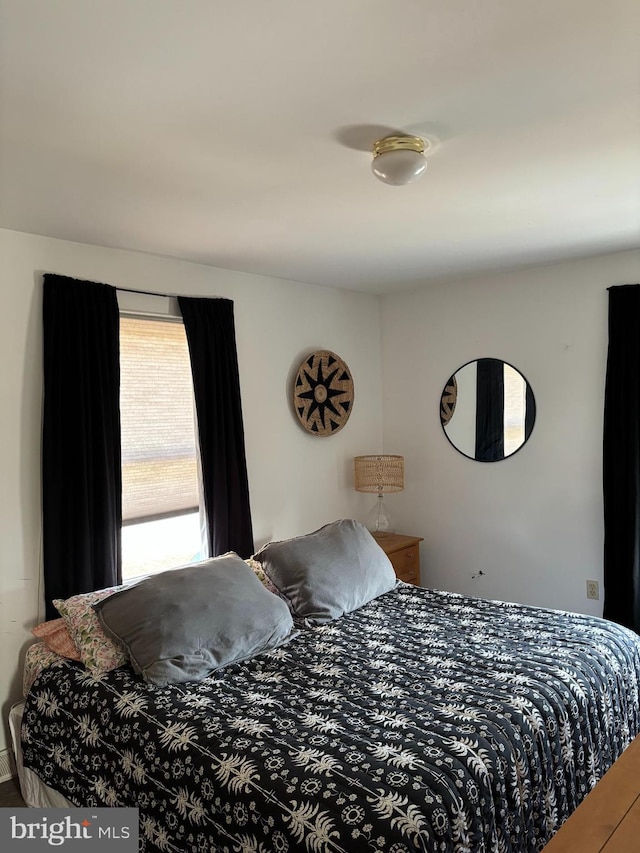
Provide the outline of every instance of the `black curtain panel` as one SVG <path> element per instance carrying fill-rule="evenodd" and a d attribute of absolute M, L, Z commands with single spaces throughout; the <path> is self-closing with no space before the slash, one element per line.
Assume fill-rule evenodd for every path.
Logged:
<path fill-rule="evenodd" d="M 604 522 L 605 534 L 604 551 L 605 617 L 631 628 L 640 633 L 640 285 L 624 285 L 609 288 L 609 335 L 605 393 L 603 457 Z"/>
<path fill-rule="evenodd" d="M 536 410 L 535 398 L 532 389 L 528 382 L 526 382 L 525 401 L 525 430 L 524 441 L 526 442 L 530 436 L 535 422 Z"/>
<path fill-rule="evenodd" d="M 196 405 L 209 550 L 211 557 L 233 550 L 245 559 L 254 551 L 245 449 L 233 306 L 229 299 L 178 297 L 189 347 Z"/>
<path fill-rule="evenodd" d="M 109 286 L 46 273 L 44 277 L 43 306 L 43 333 L 44 389 L 42 452 L 43 559 L 47 619 L 58 616 L 51 600 L 121 583 L 121 472 L 119 394 L 119 317 L 116 290 Z"/>
<path fill-rule="evenodd" d="M 475 457 L 476 461 L 491 462 L 504 459 L 504 371 L 503 362 L 497 359 L 486 358 L 477 360 L 476 413 L 476 440 Z"/>

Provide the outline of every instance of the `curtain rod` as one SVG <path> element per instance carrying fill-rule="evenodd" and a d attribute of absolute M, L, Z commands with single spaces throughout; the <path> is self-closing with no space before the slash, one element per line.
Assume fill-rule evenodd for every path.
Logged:
<path fill-rule="evenodd" d="M 168 293 L 122 287 L 114 287 L 115 290 L 121 292 L 126 292 L 143 295 L 148 295 L 158 297 L 178 299 L 182 297 L 192 299 L 218 299 L 233 302 L 232 298 L 219 296 L 195 296 L 183 294 Z"/>
<path fill-rule="evenodd" d="M 606 288 L 608 292 L 609 291 L 613 289 L 622 288 L 629 288 L 636 287 L 640 286 L 640 285 L 636 283 L 637 284 L 631 284 L 613 285 Z"/>
<path fill-rule="evenodd" d="M 120 292 L 127 292 L 136 294 L 178 299 L 183 296 L 186 298 L 221 299 L 225 299 L 228 301 L 234 301 L 226 297 L 219 297 L 195 296 L 184 294 L 169 293 L 123 287 L 119 287 L 114 285 L 99 281 L 88 280 L 88 283 L 100 284 L 102 286 L 108 287 Z M 45 273 L 44 278 L 48 277 L 67 279 L 82 282 L 87 280 L 72 277 L 56 273 Z"/>
<path fill-rule="evenodd" d="M 233 302 L 232 298 L 219 296 L 197 296 L 182 294 L 160 292 L 122 287 L 115 287 L 116 291 L 133 293 L 136 294 L 178 299 L 182 297 L 192 299 L 218 299 Z"/>
<path fill-rule="evenodd" d="M 184 294 L 180 294 L 159 292 L 122 287 L 115 287 L 116 290 L 120 292 L 124 292 L 168 298 L 179 298 L 179 296 L 184 296 Z M 189 298 L 209 298 L 207 297 L 186 297 Z"/>

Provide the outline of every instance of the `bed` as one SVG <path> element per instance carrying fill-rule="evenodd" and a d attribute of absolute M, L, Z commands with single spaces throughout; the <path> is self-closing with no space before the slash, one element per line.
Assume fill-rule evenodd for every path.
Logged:
<path fill-rule="evenodd" d="M 129 664 L 96 674 L 77 661 L 61 659 L 41 669 L 27 692 L 22 719 L 23 764 L 70 803 L 80 806 L 137 806 L 140 811 L 140 849 L 144 851 L 234 851 L 273 853 L 364 851 L 450 853 L 540 850 L 640 730 L 640 639 L 631 631 L 601 619 L 414 587 L 394 580 L 388 589 L 333 619 L 298 619 L 287 642 L 216 669 L 204 678 L 160 685 L 146 683 Z"/>

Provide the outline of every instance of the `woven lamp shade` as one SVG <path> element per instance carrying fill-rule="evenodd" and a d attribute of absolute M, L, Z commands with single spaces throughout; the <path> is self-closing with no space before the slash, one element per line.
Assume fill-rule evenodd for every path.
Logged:
<path fill-rule="evenodd" d="M 356 491 L 368 493 L 383 494 L 401 491 L 404 487 L 404 457 L 399 455 L 369 455 L 354 457 L 354 486 Z"/>

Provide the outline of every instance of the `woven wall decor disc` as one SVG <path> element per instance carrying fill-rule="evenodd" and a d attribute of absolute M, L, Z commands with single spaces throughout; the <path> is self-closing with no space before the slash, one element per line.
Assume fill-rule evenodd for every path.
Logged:
<path fill-rule="evenodd" d="M 307 356 L 300 366 L 294 381 L 293 392 L 293 403 L 295 412 L 304 429 L 317 436 L 326 436 L 334 434 L 344 427 L 351 413 L 354 399 L 354 387 L 351 373 L 345 362 L 333 352 L 326 350 L 318 350 Z"/>
<path fill-rule="evenodd" d="M 450 377 L 446 384 L 442 394 L 440 411 L 441 423 L 443 427 L 447 425 L 451 419 L 454 413 L 457 401 L 457 382 L 455 375 Z"/>

